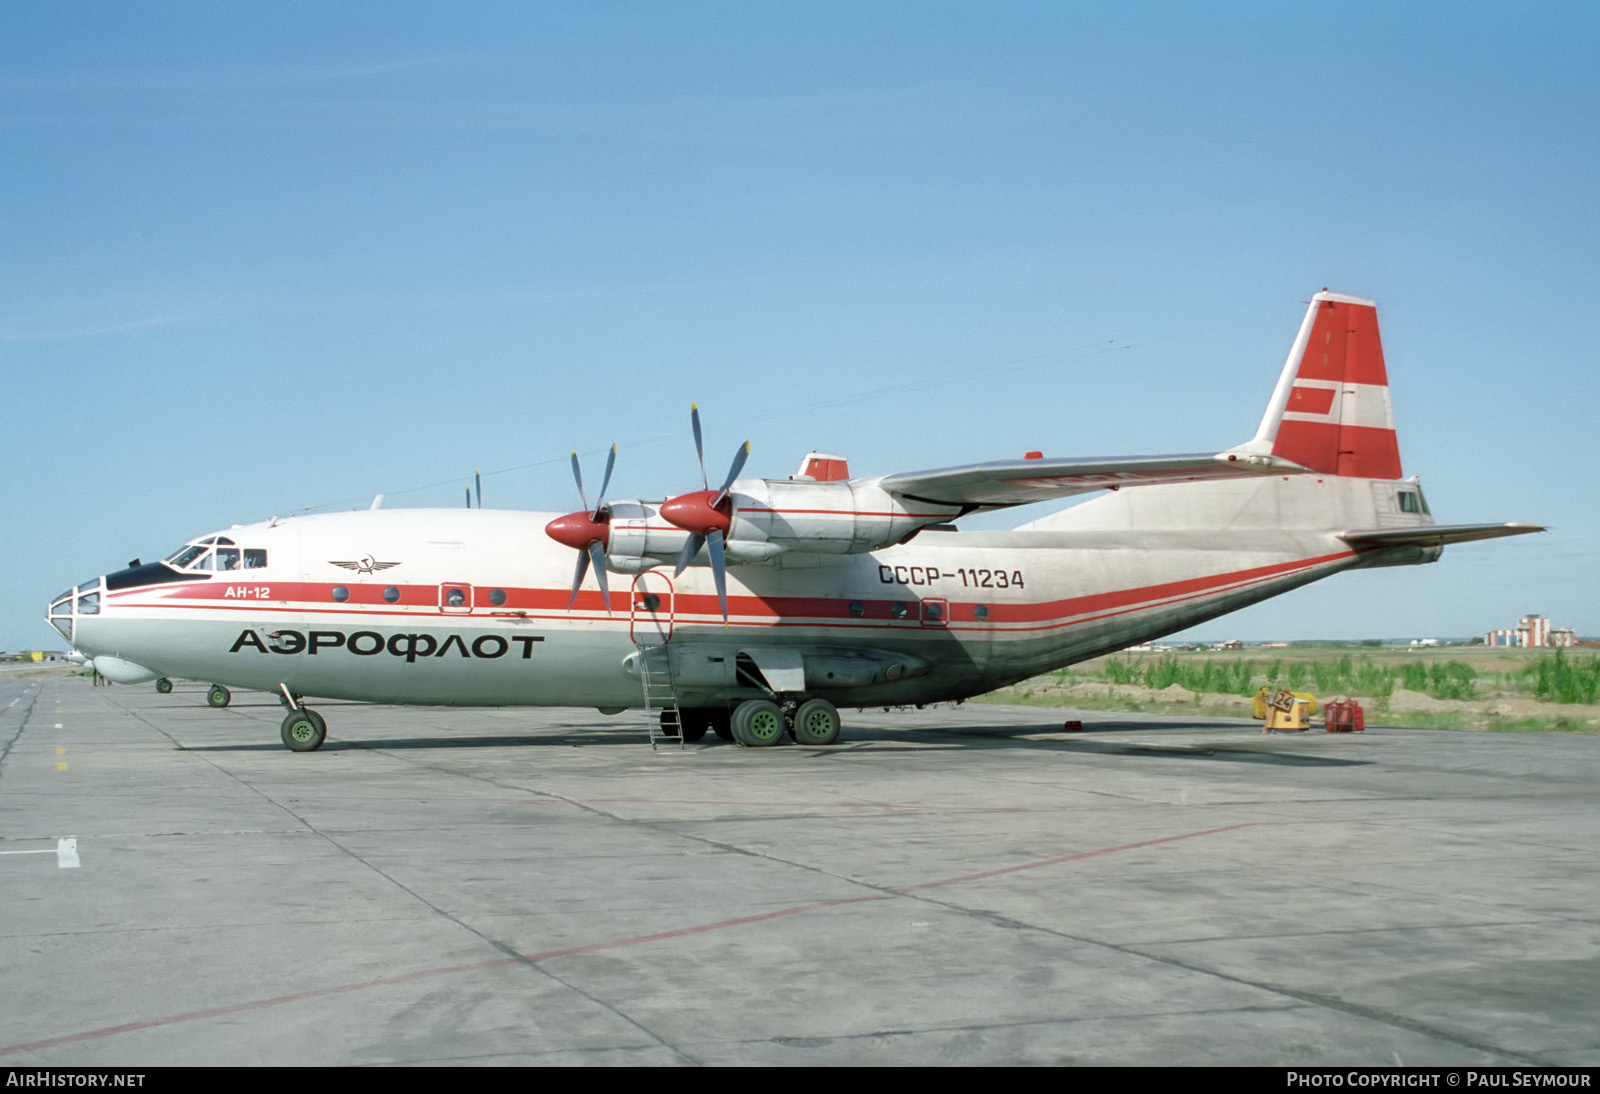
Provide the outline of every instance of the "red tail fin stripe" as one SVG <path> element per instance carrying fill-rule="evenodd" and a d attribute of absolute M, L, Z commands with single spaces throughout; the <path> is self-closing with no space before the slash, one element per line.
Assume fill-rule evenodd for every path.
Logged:
<path fill-rule="evenodd" d="M 1319 471 L 1345 476 L 1398 480 L 1402 474 L 1395 430 L 1346 425 L 1322 421 L 1284 421 L 1279 429 L 1273 453 Z"/>
<path fill-rule="evenodd" d="M 1313 326 L 1297 372 L 1299 380 L 1327 380 L 1387 386 L 1387 378 L 1378 330 L 1376 307 L 1333 300 L 1321 300 L 1319 304 Z"/>
<path fill-rule="evenodd" d="M 1310 387 L 1296 385 L 1291 392 L 1285 413 L 1327 416 L 1333 404 L 1335 393 L 1335 387 Z"/>
<path fill-rule="evenodd" d="M 1327 403 L 1327 409 L 1318 412 L 1305 405 L 1296 406 L 1297 398 L 1293 395 L 1282 417 L 1284 422 L 1331 422 L 1358 427 L 1391 430 L 1395 428 L 1388 388 L 1372 385 L 1345 384 L 1322 387 L 1294 387 L 1294 393 L 1308 392 L 1298 400 L 1303 404 L 1320 395 Z"/>

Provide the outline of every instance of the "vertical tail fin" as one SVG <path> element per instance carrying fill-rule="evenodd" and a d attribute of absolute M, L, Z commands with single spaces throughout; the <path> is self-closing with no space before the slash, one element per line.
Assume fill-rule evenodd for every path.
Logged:
<path fill-rule="evenodd" d="M 1322 291 L 1314 296 L 1252 445 L 1326 475 L 1398 480 L 1402 475 L 1392 408 L 1374 301 Z"/>

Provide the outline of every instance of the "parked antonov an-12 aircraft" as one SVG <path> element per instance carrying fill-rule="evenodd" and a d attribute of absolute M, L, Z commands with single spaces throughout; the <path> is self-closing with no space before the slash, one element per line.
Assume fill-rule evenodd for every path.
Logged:
<path fill-rule="evenodd" d="M 583 510 L 566 515 L 476 508 L 371 510 L 266 520 L 199 537 L 166 559 L 96 577 L 50 603 L 47 620 L 119 684 L 174 677 L 214 681 L 208 701 L 226 706 L 229 686 L 274 691 L 288 708 L 281 739 L 293 751 L 318 749 L 328 730 L 306 696 L 419 704 L 589 706 L 610 714 L 643 707 L 656 737 L 698 740 L 710 728 L 747 746 L 774 745 L 788 733 L 803 745 L 830 745 L 840 735 L 839 709 L 956 700 L 1182 629 L 1344 570 L 1434 562 L 1446 544 L 1538 531 L 1532 524 L 1435 525 L 1417 479 L 1403 477 L 1374 302 L 1324 291 L 1313 298 L 1254 438 L 1223 452 L 1169 456 L 1017 459 L 853 479 L 843 458 L 812 453 L 788 480 L 738 478 L 749 446 L 741 446 L 721 486 L 706 485 L 698 412 L 691 417 L 705 488 L 662 501 L 604 501 L 616 451 L 592 508 L 572 456 Z M 1009 531 L 959 531 L 954 522 L 967 514 L 1095 491 L 1101 495 Z"/>

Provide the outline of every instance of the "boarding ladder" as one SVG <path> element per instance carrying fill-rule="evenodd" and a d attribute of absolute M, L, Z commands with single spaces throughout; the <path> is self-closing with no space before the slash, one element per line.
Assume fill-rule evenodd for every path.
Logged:
<path fill-rule="evenodd" d="M 639 673 L 644 699 L 644 715 L 651 745 L 653 750 L 661 743 L 677 743 L 680 748 L 684 747 L 681 731 L 681 716 L 677 701 L 669 652 L 665 643 L 641 642 L 637 644 Z"/>

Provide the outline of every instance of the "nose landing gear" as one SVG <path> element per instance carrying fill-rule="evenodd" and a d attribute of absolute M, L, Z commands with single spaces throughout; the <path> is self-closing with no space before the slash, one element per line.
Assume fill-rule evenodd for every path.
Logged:
<path fill-rule="evenodd" d="M 286 716 L 281 724 L 280 734 L 283 743 L 290 751 L 307 752 L 316 750 L 325 742 L 327 733 L 326 724 L 323 718 L 314 711 L 306 709 L 292 711 Z"/>
<path fill-rule="evenodd" d="M 325 742 L 327 734 L 326 723 L 320 714 L 303 706 L 300 697 L 291 693 L 287 685 L 279 683 L 280 700 L 288 711 L 280 726 L 280 737 L 285 747 L 292 751 L 301 752 L 315 751 Z"/>

